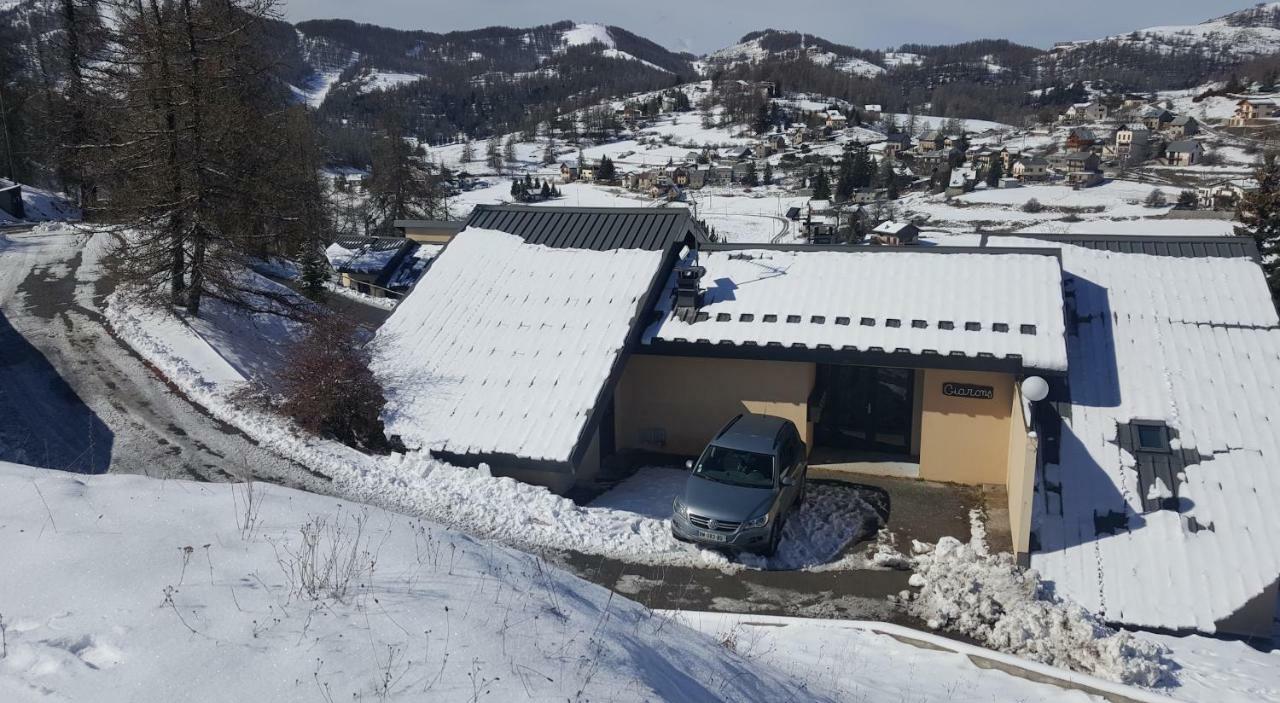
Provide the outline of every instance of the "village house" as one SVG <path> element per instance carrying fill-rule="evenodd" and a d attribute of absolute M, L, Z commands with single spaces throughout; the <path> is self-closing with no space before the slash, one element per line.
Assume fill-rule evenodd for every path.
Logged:
<path fill-rule="evenodd" d="M 862 118 L 864 122 L 875 122 L 881 119 L 883 112 L 882 106 L 879 104 L 865 104 L 863 107 Z"/>
<path fill-rule="evenodd" d="M 917 141 L 916 147 L 917 151 L 922 153 L 927 152 L 942 151 L 946 146 L 945 142 L 950 137 L 937 130 L 931 130 L 921 135 Z"/>
<path fill-rule="evenodd" d="M 1195 118 L 1185 115 L 1175 117 L 1164 127 L 1163 132 L 1174 139 L 1190 137 L 1198 133 L 1199 129 L 1199 123 Z"/>
<path fill-rule="evenodd" d="M 1062 121 L 1077 124 L 1092 122 L 1100 122 L 1106 120 L 1108 115 L 1108 110 L 1106 106 L 1098 102 L 1087 102 L 1070 106 L 1062 115 Z"/>
<path fill-rule="evenodd" d="M 1024 157 L 1015 162 L 1011 170 L 1013 177 L 1026 182 L 1046 181 L 1050 178 L 1048 161 L 1041 157 Z"/>
<path fill-rule="evenodd" d="M 1170 122 L 1175 118 L 1175 115 L 1167 109 L 1157 106 L 1148 106 L 1139 111 L 1139 119 L 1150 131 L 1161 131 Z"/>
<path fill-rule="evenodd" d="M 1234 115 L 1228 120 L 1228 125 L 1232 127 L 1240 127 L 1249 126 L 1259 120 L 1275 117 L 1280 107 L 1274 99 L 1256 99 L 1246 98 L 1238 101 L 1236 107 Z"/>
<path fill-rule="evenodd" d="M 1141 161 L 1148 157 L 1148 149 L 1151 133 L 1143 123 L 1130 123 L 1120 127 L 1115 133 L 1114 144 L 1116 156 L 1123 160 Z"/>
<path fill-rule="evenodd" d="M 400 237 L 372 237 L 344 236 L 336 239 L 324 252 L 330 266 L 337 275 L 339 285 L 373 297 L 381 298 L 386 297 L 397 298 L 412 285 L 416 277 L 406 280 L 400 269 L 408 262 L 411 273 L 415 263 L 413 255 L 421 248 L 424 253 L 433 255 L 442 249 L 443 244 L 432 244 L 420 245 L 411 239 Z"/>
<path fill-rule="evenodd" d="M 1192 140 L 1183 140 L 1170 143 L 1165 148 L 1165 158 L 1169 165 L 1180 166 L 1192 166 L 1199 162 L 1204 153 L 1203 145 L 1199 142 Z"/>
<path fill-rule="evenodd" d="M 562 183 L 571 183 L 580 179 L 580 172 L 579 167 L 562 162 L 560 166 L 560 178 Z"/>
<path fill-rule="evenodd" d="M 919 176 L 929 176 L 949 166 L 949 152 L 938 150 L 918 153 L 913 156 L 912 163 L 912 169 L 915 174 Z"/>
<path fill-rule="evenodd" d="M 844 114 L 837 110 L 828 110 L 825 114 L 825 126 L 833 130 L 841 130 L 847 127 L 848 123 L 848 119 Z"/>
<path fill-rule="evenodd" d="M 1078 152 L 1092 149 L 1099 141 L 1098 137 L 1091 129 L 1084 127 L 1076 127 L 1071 129 L 1065 141 L 1065 149 L 1070 152 Z"/>
<path fill-rule="evenodd" d="M 1067 183 L 1075 188 L 1085 188 L 1102 183 L 1103 175 L 1100 170 L 1100 160 L 1097 154 L 1090 152 L 1078 152 L 1064 155 L 1062 162 L 1067 172 L 1066 177 Z"/>
<path fill-rule="evenodd" d="M 1258 189 L 1258 182 L 1251 178 L 1237 178 L 1222 180 L 1197 187 L 1197 206 L 1205 210 L 1234 211 L 1241 200 L 1248 194 L 1254 192 Z"/>
<path fill-rule="evenodd" d="M 919 248 L 710 244 L 688 210 L 545 208 L 482 205 L 377 335 L 397 374 L 432 379 L 432 384 L 388 384 L 384 422 L 413 452 L 562 490 L 595 483 L 603 468 L 697 456 L 726 421 L 743 412 L 763 412 L 793 421 L 811 457 L 858 456 L 866 473 L 889 460 L 900 476 L 933 483 L 996 487 L 1007 523 L 1016 557 L 1108 622 L 1160 629 L 1267 635 L 1272 631 L 1280 569 L 1280 514 L 1258 497 L 1280 494 L 1280 440 L 1268 423 L 1280 414 L 1280 324 L 1251 240 L 1231 237 L 980 236 L 978 246 Z"/>
<path fill-rule="evenodd" d="M 870 243 L 878 245 L 893 246 L 917 244 L 920 231 L 916 225 L 907 221 L 897 222 L 891 220 L 879 223 L 871 232 Z"/>
<path fill-rule="evenodd" d="M 971 191 L 974 189 L 977 183 L 977 177 L 976 173 L 973 169 L 965 168 L 954 168 L 949 175 L 948 184 L 944 194 L 948 197 L 955 197 Z"/>
<path fill-rule="evenodd" d="M 912 148 L 911 137 L 907 133 L 898 131 L 888 134 L 882 148 L 882 154 L 892 157 L 896 157 L 900 153 L 910 150 Z"/>

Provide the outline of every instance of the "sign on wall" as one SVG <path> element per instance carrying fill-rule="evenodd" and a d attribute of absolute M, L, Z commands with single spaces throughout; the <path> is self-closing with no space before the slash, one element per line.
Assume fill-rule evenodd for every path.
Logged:
<path fill-rule="evenodd" d="M 994 399 L 994 387 L 981 385 L 950 382 L 944 382 L 942 386 L 942 392 L 943 396 L 975 399 L 990 400 Z"/>

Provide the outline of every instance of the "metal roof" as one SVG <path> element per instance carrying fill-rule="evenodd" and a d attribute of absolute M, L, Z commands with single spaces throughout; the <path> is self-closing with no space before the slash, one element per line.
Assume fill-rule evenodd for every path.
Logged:
<path fill-rule="evenodd" d="M 602 251 L 621 249 L 665 250 L 675 243 L 708 241 L 707 233 L 686 208 L 606 208 L 538 207 L 510 205 L 493 206 L 482 205 L 475 208 L 465 224 L 470 227 L 501 231 L 521 237 L 527 242 L 557 248 L 588 249 Z"/>
<path fill-rule="evenodd" d="M 1014 235 L 983 234 L 982 246 L 986 246 L 991 238 L 1013 236 L 1069 244 L 1096 250 L 1132 254 L 1143 254 L 1184 258 L 1246 258 L 1257 259 L 1259 255 L 1255 242 L 1251 238 L 1237 236 L 1217 237 L 1151 236 L 1068 234 L 1031 234 Z"/>

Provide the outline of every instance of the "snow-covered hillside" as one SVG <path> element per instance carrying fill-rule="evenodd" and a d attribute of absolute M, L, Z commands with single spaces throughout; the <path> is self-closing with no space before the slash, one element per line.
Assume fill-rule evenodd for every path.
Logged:
<path fill-rule="evenodd" d="M 1280 50 L 1280 3 L 1273 2 L 1246 9 L 1193 25 L 1177 25 L 1155 26 L 1101 39 L 1076 42 L 1063 50 L 1070 52 L 1081 47 L 1099 44 L 1116 44 L 1165 53 L 1183 52 L 1194 49 L 1209 57 L 1229 56 L 1242 59 L 1274 53 Z"/>
<path fill-rule="evenodd" d="M 816 64 L 830 67 L 851 74 L 866 77 L 874 77 L 884 73 L 886 69 L 867 60 L 838 51 L 836 46 L 810 35 L 769 31 L 706 55 L 705 60 L 708 64 L 727 66 L 746 63 L 755 63 L 771 57 L 797 57 L 803 55 Z M 766 44 L 774 44 L 780 42 L 789 48 L 771 48 Z"/>
<path fill-rule="evenodd" d="M 562 36 L 565 47 L 598 44 L 603 47 L 602 54 L 608 57 L 636 61 L 640 62 L 652 68 L 669 73 L 669 70 L 618 49 L 616 41 L 612 35 L 609 27 L 601 24 L 591 24 L 575 23 L 573 27 L 562 32 Z"/>

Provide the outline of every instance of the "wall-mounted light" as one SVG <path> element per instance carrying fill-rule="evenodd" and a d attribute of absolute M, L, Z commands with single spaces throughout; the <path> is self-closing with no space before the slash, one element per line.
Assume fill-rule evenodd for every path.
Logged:
<path fill-rule="evenodd" d="M 1044 378 L 1037 376 L 1030 376 L 1023 380 L 1021 387 L 1022 394 L 1025 399 L 1031 402 L 1038 402 L 1043 400 L 1049 395 L 1049 386 L 1047 382 Z"/>

